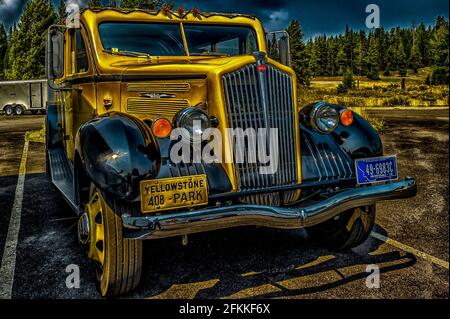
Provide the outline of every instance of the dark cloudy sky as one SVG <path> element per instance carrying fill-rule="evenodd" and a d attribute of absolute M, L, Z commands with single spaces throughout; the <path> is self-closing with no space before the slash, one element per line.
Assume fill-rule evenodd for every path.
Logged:
<path fill-rule="evenodd" d="M 334 34 L 341 33 L 344 29 L 346 24 L 355 29 L 364 29 L 366 16 L 365 9 L 368 4 L 377 4 L 380 8 L 381 26 L 388 28 L 396 26 L 409 26 L 423 22 L 427 24 L 432 24 L 438 15 L 443 15 L 448 19 L 449 4 L 448 0 L 175 0 L 177 6 L 181 5 L 187 9 L 197 7 L 204 11 L 235 12 L 255 14 L 263 21 L 267 30 L 284 29 L 290 20 L 294 18 L 300 21 L 307 38 L 322 34 Z M 0 0 L 0 21 L 8 26 L 13 22 L 17 20 L 27 0 Z M 73 0 L 85 4 L 88 0 Z M 59 0 L 53 0 L 56 4 Z"/>

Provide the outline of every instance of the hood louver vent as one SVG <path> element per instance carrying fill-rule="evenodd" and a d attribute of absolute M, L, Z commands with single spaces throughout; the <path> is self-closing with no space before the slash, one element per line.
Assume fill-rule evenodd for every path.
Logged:
<path fill-rule="evenodd" d="M 158 81 L 153 82 L 143 83 L 131 83 L 127 85 L 128 92 L 137 92 L 148 93 L 146 92 L 155 93 L 186 93 L 190 91 L 191 87 L 189 83 L 185 82 Z"/>

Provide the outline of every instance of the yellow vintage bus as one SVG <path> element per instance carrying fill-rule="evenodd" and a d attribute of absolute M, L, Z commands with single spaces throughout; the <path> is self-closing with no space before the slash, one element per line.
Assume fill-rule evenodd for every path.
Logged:
<path fill-rule="evenodd" d="M 173 12 L 165 8 L 158 11 L 109 9 L 85 9 L 81 11 L 79 27 L 53 26 L 48 30 L 47 63 L 49 91 L 46 131 L 47 171 L 52 181 L 79 217 L 78 238 L 95 267 L 102 296 L 112 296 L 126 293 L 138 285 L 142 270 L 142 240 L 178 236 L 186 243 L 189 234 L 239 226 L 259 226 L 288 229 L 306 228 L 309 234 L 334 249 L 343 250 L 359 245 L 367 238 L 374 224 L 376 201 L 415 196 L 416 182 L 411 176 L 398 181 L 396 156 L 383 156 L 382 143 L 376 131 L 362 118 L 346 108 L 324 102 L 302 105 L 297 99 L 296 75 L 290 66 L 289 37 L 286 32 L 278 33 L 279 62 L 267 56 L 266 32 L 257 17 L 240 14 L 205 13 L 196 10 Z M 207 161 L 201 152 L 214 141 L 215 148 L 208 148 Z M 267 156 L 277 164 L 268 170 Z M 201 158 L 193 156 L 200 149 Z"/>

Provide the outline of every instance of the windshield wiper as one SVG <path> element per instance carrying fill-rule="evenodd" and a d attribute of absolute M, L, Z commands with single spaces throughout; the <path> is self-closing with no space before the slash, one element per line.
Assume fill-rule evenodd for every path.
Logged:
<path fill-rule="evenodd" d="M 117 55 L 133 57 L 140 57 L 149 59 L 151 58 L 149 53 L 137 52 L 133 51 L 119 50 L 106 49 L 102 51 L 104 52 L 113 55 Z"/>
<path fill-rule="evenodd" d="M 230 54 L 223 53 L 217 52 L 202 52 L 200 53 L 190 53 L 191 56 L 230 56 Z"/>

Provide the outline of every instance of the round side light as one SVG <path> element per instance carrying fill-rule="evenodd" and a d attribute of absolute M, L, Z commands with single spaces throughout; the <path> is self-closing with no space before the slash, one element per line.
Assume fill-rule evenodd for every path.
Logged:
<path fill-rule="evenodd" d="M 167 138 L 171 133 L 172 129 L 172 125 L 170 121 L 166 118 L 162 117 L 155 120 L 152 125 L 152 131 L 154 135 L 158 138 Z"/>
<path fill-rule="evenodd" d="M 354 119 L 353 113 L 351 110 L 347 109 L 343 109 L 340 113 L 340 120 L 341 124 L 345 126 L 349 126 L 353 123 Z"/>

